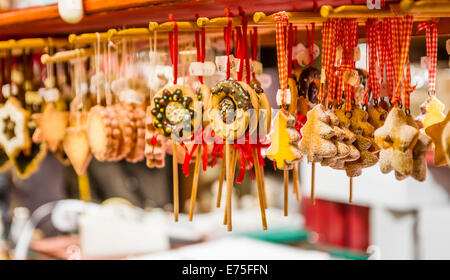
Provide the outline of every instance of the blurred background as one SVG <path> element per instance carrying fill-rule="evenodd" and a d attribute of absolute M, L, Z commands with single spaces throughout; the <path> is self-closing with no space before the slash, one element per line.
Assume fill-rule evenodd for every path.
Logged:
<path fill-rule="evenodd" d="M 247 173 L 243 182 L 235 185 L 233 201 L 233 232 L 229 233 L 223 224 L 224 200 L 217 209 L 216 202 L 220 164 L 200 174 L 199 189 L 194 222 L 188 222 L 187 213 L 189 206 L 192 178 L 180 175 L 180 197 L 182 214 L 178 223 L 172 221 L 172 157 L 167 155 L 165 168 L 149 170 L 143 162 L 132 164 L 127 162 L 101 163 L 93 160 L 88 168 L 91 202 L 80 202 L 77 175 L 71 167 L 64 166 L 50 152 L 37 173 L 23 181 L 11 173 L 0 174 L 0 258 L 63 259 L 277 259 L 450 259 L 450 173 L 448 167 L 434 167 L 430 154 L 426 182 L 419 183 L 410 178 L 398 182 L 392 174 L 382 175 L 377 166 L 364 170 L 363 175 L 354 179 L 354 202 L 348 203 L 348 178 L 341 172 L 316 166 L 315 206 L 310 203 L 311 165 L 300 162 L 299 170 L 302 200 L 298 202 L 293 194 L 289 196 L 289 217 L 283 217 L 283 171 L 274 171 L 272 162 L 266 161 L 265 174 L 268 202 L 267 214 L 269 230 L 262 230 L 255 183 Z M 412 114 L 417 117 L 420 105 L 427 99 L 428 73 L 420 58 L 426 56 L 425 35 L 412 38 L 410 55 L 412 70 L 412 81 L 418 85 L 411 97 Z M 450 106 L 450 79 L 449 56 L 444 45 L 450 36 L 439 36 L 436 95 L 446 106 L 446 114 Z M 262 46 L 260 57 L 264 67 L 263 74 L 266 81 L 263 85 L 265 92 L 275 93 L 278 86 L 275 48 Z M 0 0 L 0 10 L 52 3 L 57 1 L 17 1 Z M 365 42 L 362 38 L 360 47 L 363 52 L 361 62 L 357 67 L 364 69 Z M 268 94 L 272 108 L 276 108 L 275 94 Z M 315 62 L 320 64 L 320 56 Z"/>

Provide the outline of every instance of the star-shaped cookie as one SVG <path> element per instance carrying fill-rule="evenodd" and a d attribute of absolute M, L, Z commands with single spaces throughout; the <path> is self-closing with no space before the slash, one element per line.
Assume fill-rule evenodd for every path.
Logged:
<path fill-rule="evenodd" d="M 444 148 L 444 143 L 442 135 L 444 130 L 446 126 L 450 121 L 450 112 L 449 112 L 443 121 L 437 123 L 430 126 L 425 129 L 426 134 L 431 137 L 435 147 L 434 156 L 434 164 L 437 166 L 442 166 L 448 164 L 446 156 L 446 152 Z"/>
<path fill-rule="evenodd" d="M 66 128 L 68 124 L 69 118 L 69 112 L 64 112 L 58 111 L 53 103 L 48 103 L 42 113 L 33 115 L 33 119 L 35 119 L 38 125 L 38 130 L 34 133 L 38 133 L 40 139 L 48 144 L 48 148 L 53 152 L 57 150 L 60 143 L 64 137 Z"/>

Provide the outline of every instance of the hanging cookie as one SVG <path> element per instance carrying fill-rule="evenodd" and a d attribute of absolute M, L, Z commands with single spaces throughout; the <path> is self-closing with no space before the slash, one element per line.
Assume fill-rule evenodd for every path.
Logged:
<path fill-rule="evenodd" d="M 192 136 L 194 125 L 194 118 L 196 117 L 193 109 L 194 107 L 194 100 L 195 96 L 191 90 L 184 86 L 172 85 L 160 90 L 153 98 L 151 106 L 151 112 L 154 126 L 158 132 L 166 137 L 176 137 L 179 141 L 190 139 Z"/>
<path fill-rule="evenodd" d="M 294 162 L 301 160 L 302 154 L 298 146 L 300 138 L 298 133 L 295 129 L 295 118 L 282 110 L 279 110 L 273 122 L 273 130 L 270 135 L 271 144 L 267 151 L 267 157 L 273 161 L 275 161 L 278 169 L 291 169 Z"/>
<path fill-rule="evenodd" d="M 377 129 L 374 134 L 376 142 L 381 149 L 380 152 L 380 170 L 384 173 L 389 173 L 392 169 L 404 176 L 410 175 L 413 170 L 413 150 L 419 136 L 419 130 L 416 128 L 408 124 L 407 117 L 403 111 L 399 107 L 394 107 L 389 113 L 383 126 Z"/>
<path fill-rule="evenodd" d="M 145 151 L 146 163 L 149 168 L 155 168 L 153 167 L 161 168 L 165 166 L 166 146 L 167 141 L 165 137 L 157 132 L 153 124 L 153 116 L 151 112 L 152 110 L 149 106 L 147 109 L 146 118 L 145 147 Z"/>
<path fill-rule="evenodd" d="M 442 122 L 445 118 L 445 114 L 443 113 L 445 108 L 445 105 L 434 95 L 430 95 L 426 101 L 420 106 L 421 114 L 421 115 L 417 117 L 417 119 L 421 124 L 424 129 L 428 128 L 430 126 L 439 122 Z"/>
<path fill-rule="evenodd" d="M 106 161 L 116 157 L 120 144 L 121 133 L 119 120 L 117 114 L 113 111 L 113 107 L 105 107 L 98 105 L 91 108 L 91 109 L 88 115 L 87 126 L 86 131 L 90 148 L 93 155 L 98 161 Z"/>
<path fill-rule="evenodd" d="M 259 103 L 257 95 L 253 89 L 247 84 L 233 80 L 225 80 L 220 82 L 212 88 L 211 96 L 209 104 L 208 115 L 211 122 L 211 126 L 217 136 L 228 141 L 233 141 L 243 136 L 249 127 L 252 108 L 255 113 L 259 108 Z M 256 129 L 255 125 L 252 129 Z"/>
<path fill-rule="evenodd" d="M 15 156 L 23 149 L 28 149 L 31 145 L 31 141 L 27 125 L 29 116 L 28 112 L 22 108 L 19 101 L 15 97 L 10 97 L 4 105 L 0 109 L 0 143 L 10 158 Z"/>
<path fill-rule="evenodd" d="M 125 157 L 127 161 L 135 163 L 140 161 L 144 159 L 145 155 L 145 140 L 146 134 L 145 123 L 146 115 L 144 110 L 139 106 L 132 106 L 133 109 L 132 114 L 132 119 L 134 124 L 135 134 L 135 142 L 130 152 Z"/>
<path fill-rule="evenodd" d="M 333 142 L 330 140 L 335 134 L 335 130 L 330 125 L 330 116 L 325 112 L 325 108 L 322 104 L 318 104 L 311 110 L 307 113 L 307 121 L 301 129 L 302 138 L 299 146 L 301 151 L 307 158 L 308 162 L 320 162 L 324 159 L 334 157 L 337 153 L 337 149 Z"/>
<path fill-rule="evenodd" d="M 450 163 L 447 161 L 448 153 L 448 130 L 446 127 L 450 121 L 450 111 L 443 121 L 434 124 L 430 126 L 425 129 L 426 134 L 432 139 L 434 146 L 434 164 L 437 166 L 442 166 Z M 444 129 L 445 131 L 447 133 L 444 133 Z"/>
<path fill-rule="evenodd" d="M 64 112 L 58 111 L 53 103 L 48 103 L 42 113 L 36 114 L 32 116 L 37 123 L 39 129 L 37 132 L 38 135 L 32 137 L 36 140 L 39 139 L 47 143 L 49 148 L 52 152 L 56 151 L 60 143 L 64 139 L 65 130 L 68 124 L 69 116 L 69 112 Z"/>
<path fill-rule="evenodd" d="M 92 158 L 89 145 L 88 138 L 86 131 L 87 113 L 83 112 L 74 112 L 71 116 L 70 126 L 66 129 L 66 133 L 64 137 L 63 144 L 64 151 L 71 163 L 76 173 L 80 176 L 85 174 L 88 166 Z"/>

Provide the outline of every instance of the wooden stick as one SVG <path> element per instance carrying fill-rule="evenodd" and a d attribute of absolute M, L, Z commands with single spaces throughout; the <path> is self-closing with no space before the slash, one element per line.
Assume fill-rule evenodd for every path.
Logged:
<path fill-rule="evenodd" d="M 315 205 L 315 164 L 313 161 L 312 165 L 311 174 L 311 195 L 310 193 L 311 203 L 313 205 Z"/>
<path fill-rule="evenodd" d="M 233 184 L 234 186 L 234 181 L 235 173 L 237 158 L 237 150 L 232 148 L 231 164 L 232 168 L 232 178 Z M 225 212 L 223 224 L 226 225 L 227 225 L 227 208 L 225 208 Z"/>
<path fill-rule="evenodd" d="M 286 169 L 284 171 L 284 216 L 288 216 L 288 193 L 289 175 L 289 171 L 290 170 Z"/>
<path fill-rule="evenodd" d="M 225 174 L 225 162 L 226 156 L 224 155 L 221 163 L 221 167 L 219 181 L 219 186 L 217 198 L 216 205 L 217 208 L 220 208 L 221 204 L 222 194 L 223 185 Z"/>
<path fill-rule="evenodd" d="M 265 179 L 264 172 L 264 167 L 260 165 L 260 175 L 262 178 L 262 189 L 263 195 L 264 207 L 267 209 L 268 208 L 267 197 L 265 186 L 265 182 L 264 177 Z"/>
<path fill-rule="evenodd" d="M 175 143 L 176 142 L 172 141 L 172 147 L 173 153 L 172 151 L 173 157 L 172 159 L 173 163 L 173 191 L 174 211 L 174 218 L 175 222 L 178 222 L 179 208 L 179 190 L 178 171 L 177 152 L 177 148 Z"/>
<path fill-rule="evenodd" d="M 349 202 L 352 203 L 353 201 L 353 177 L 349 177 L 350 190 L 348 191 L 350 191 L 349 196 Z"/>
<path fill-rule="evenodd" d="M 195 163 L 192 188 L 190 206 L 189 217 L 189 221 L 193 221 L 193 214 L 194 212 L 196 199 L 198 186 L 199 176 L 199 168 L 201 156 L 201 145 L 199 145 L 197 151 L 196 159 Z"/>
<path fill-rule="evenodd" d="M 232 176 L 233 174 L 231 158 L 231 148 L 232 150 L 231 144 L 227 143 L 226 143 L 225 147 L 226 151 L 226 170 L 227 192 L 227 201 L 226 205 L 227 221 L 227 229 L 228 231 L 232 231 L 232 219 L 231 215 L 232 205 L 232 196 L 233 180 Z"/>
<path fill-rule="evenodd" d="M 294 192 L 296 195 L 298 201 L 302 200 L 301 199 L 301 193 L 299 181 L 298 170 L 298 163 L 296 163 L 294 164 L 293 177 L 293 186 Z"/>
<path fill-rule="evenodd" d="M 256 149 L 253 149 L 253 159 L 255 163 L 255 173 L 257 182 L 257 186 L 259 201 L 261 214 L 263 230 L 267 230 L 267 223 L 265 210 L 263 190 L 262 187 L 262 180 L 264 180 L 265 179 L 261 177 L 261 168 L 258 157 Z"/>

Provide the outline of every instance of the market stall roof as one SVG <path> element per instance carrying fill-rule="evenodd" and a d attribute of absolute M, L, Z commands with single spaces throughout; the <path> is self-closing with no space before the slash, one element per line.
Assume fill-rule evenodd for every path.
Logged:
<path fill-rule="evenodd" d="M 238 5 L 242 7 L 250 17 L 255 12 L 262 11 L 268 13 L 280 11 L 307 10 L 312 11 L 314 0 L 299 1 L 289 0 L 280 1 L 272 0 L 258 0 L 256 5 L 254 0 L 176 0 L 113 0 L 109 1 L 97 0 L 83 0 L 85 15 L 81 22 L 74 24 L 69 24 L 60 19 L 57 5 L 50 5 L 0 12 L 0 40 L 15 38 L 55 36 L 66 36 L 66 34 L 99 31 L 104 31 L 110 28 L 117 28 L 135 26 L 147 26 L 150 21 L 164 22 L 168 20 L 168 14 L 172 13 L 176 20 L 192 20 L 196 14 L 202 17 L 213 17 L 224 16 L 224 8 L 230 8 L 236 12 Z M 350 4 L 366 4 L 366 0 L 319 0 L 317 6 L 328 5 L 336 6 Z M 399 1 L 386 0 L 387 3 L 394 3 Z"/>

